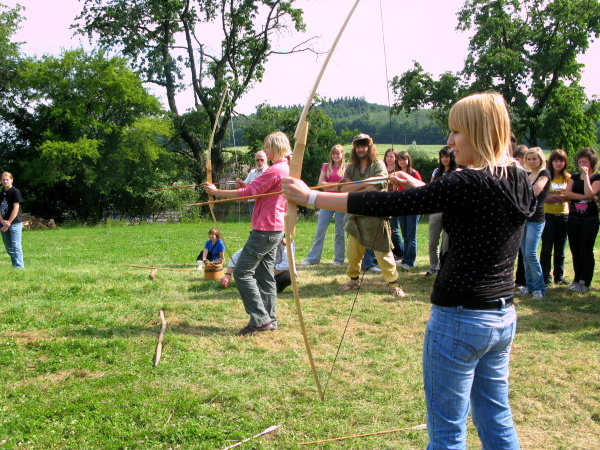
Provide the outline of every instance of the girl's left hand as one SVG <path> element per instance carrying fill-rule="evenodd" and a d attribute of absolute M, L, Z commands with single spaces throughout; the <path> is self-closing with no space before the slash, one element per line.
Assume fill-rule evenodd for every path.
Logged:
<path fill-rule="evenodd" d="M 308 198 L 311 192 L 310 188 L 301 180 L 289 177 L 282 179 L 282 189 L 284 198 L 289 201 L 296 204 L 305 205 L 307 204 Z"/>
<path fill-rule="evenodd" d="M 203 185 L 204 188 L 208 195 L 215 195 L 215 193 L 217 190 L 214 184 L 213 184 L 206 182 Z"/>
<path fill-rule="evenodd" d="M 421 186 L 425 185 L 425 183 L 415 178 L 407 173 L 403 171 L 400 171 L 389 174 L 389 180 L 395 185 L 402 186 L 405 188 L 412 188 Z"/>

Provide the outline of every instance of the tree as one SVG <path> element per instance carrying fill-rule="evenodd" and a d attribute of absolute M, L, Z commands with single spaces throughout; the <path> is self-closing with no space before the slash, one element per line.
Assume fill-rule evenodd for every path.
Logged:
<path fill-rule="evenodd" d="M 40 215 L 60 218 L 69 217 L 84 221 L 96 222 L 109 210 L 139 214 L 162 163 L 173 168 L 173 163 L 168 161 L 164 145 L 173 133 L 172 122 L 163 117 L 159 101 L 145 90 L 138 76 L 130 68 L 126 59 L 117 57 L 107 58 L 103 50 L 87 53 L 79 49 L 63 52 L 59 57 L 49 56 L 24 61 L 19 73 L 20 89 L 27 104 L 21 119 L 15 124 L 22 138 L 21 145 L 15 148 L 13 162 L 20 165 L 23 181 L 28 190 L 28 207 Z"/>
<path fill-rule="evenodd" d="M 587 50 L 590 44 L 600 33 L 600 5 L 597 0 L 468 0 L 458 14 L 459 20 L 457 29 L 464 31 L 474 29 L 475 33 L 470 40 L 469 51 L 462 73 L 455 75 L 447 72 L 437 81 L 416 62 L 414 69 L 394 78 L 391 84 L 397 97 L 394 106 L 396 111 L 403 110 L 408 111 L 428 106 L 437 108 L 437 119 L 444 127 L 450 106 L 465 94 L 492 89 L 499 91 L 510 105 L 515 133 L 519 139 L 525 139 L 530 146 L 535 146 L 544 141 L 553 148 L 559 147 L 571 152 L 595 141 L 595 122 L 600 119 L 597 99 L 589 101 L 579 83 L 583 65 L 577 62 L 577 56 Z"/>
<path fill-rule="evenodd" d="M 11 83 L 14 78 L 19 59 L 19 44 L 10 40 L 17 30 L 22 19 L 19 13 L 24 7 L 18 5 L 14 8 L 10 8 L 0 2 L 0 105 L 3 105 L 7 98 Z"/>
<path fill-rule="evenodd" d="M 320 109 L 314 108 L 309 112 L 307 120 L 310 124 L 308 134 L 307 145 L 303 163 L 302 179 L 310 185 L 315 185 L 318 180 L 322 164 L 328 161 L 331 147 L 336 144 L 340 143 L 340 139 L 336 136 L 331 119 Z M 281 131 L 286 133 L 293 147 L 294 143 L 293 137 L 302 108 L 276 108 L 263 104 L 258 106 L 256 114 L 248 125 L 244 127 L 244 139 L 249 149 L 249 156 L 253 157 L 255 152 L 264 148 L 263 141 L 266 136 L 275 131 Z"/>
<path fill-rule="evenodd" d="M 22 19 L 19 13 L 23 8 L 18 5 L 14 8 L 9 8 L 0 2 L 0 118 L 4 118 L 10 111 L 14 111 L 16 100 L 14 83 L 17 79 L 16 75 L 20 60 L 19 49 L 19 44 L 11 41 L 13 36 L 17 30 Z M 0 155 L 7 151 L 7 142 L 12 131 L 10 124 L 3 120 L 0 124 Z"/>
<path fill-rule="evenodd" d="M 85 23 L 74 27 L 91 38 L 97 36 L 99 44 L 105 48 L 115 49 L 133 60 L 135 69 L 146 82 L 153 83 L 165 89 L 169 108 L 175 120 L 177 131 L 187 146 L 175 148 L 178 152 L 204 166 L 207 141 L 215 122 L 219 122 L 211 151 L 214 172 L 219 173 L 224 162 L 221 147 L 227 132 L 227 128 L 238 100 L 263 76 L 265 62 L 274 53 L 270 40 L 289 29 L 291 24 L 298 31 L 304 30 L 301 11 L 292 7 L 294 0 L 142 0 L 133 1 L 112 0 L 85 0 L 83 10 L 77 18 Z M 184 88 L 186 79 L 191 83 L 197 113 L 207 119 L 186 120 L 194 117 L 181 114 L 176 103 L 176 94 Z M 225 86 L 229 86 L 229 96 L 220 119 L 216 115 Z M 213 51 L 213 37 L 220 34 L 222 39 Z M 199 122 L 208 124 L 200 128 L 194 127 Z"/>

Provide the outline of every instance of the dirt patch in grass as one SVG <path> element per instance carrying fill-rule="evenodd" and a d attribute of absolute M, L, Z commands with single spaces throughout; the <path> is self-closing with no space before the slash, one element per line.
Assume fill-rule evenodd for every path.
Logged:
<path fill-rule="evenodd" d="M 27 331 L 9 332 L 5 334 L 5 337 L 13 339 L 16 344 L 21 346 L 30 345 L 43 341 L 50 339 L 52 336 L 49 330 L 30 330 L 32 331 Z"/>
<path fill-rule="evenodd" d="M 106 372 L 91 372 L 83 370 L 68 370 L 54 373 L 50 373 L 16 382 L 13 386 L 13 389 L 16 388 L 28 386 L 34 384 L 44 384 L 48 388 L 57 388 L 65 382 L 70 380 L 83 378 L 96 379 L 100 378 L 106 375 Z"/>

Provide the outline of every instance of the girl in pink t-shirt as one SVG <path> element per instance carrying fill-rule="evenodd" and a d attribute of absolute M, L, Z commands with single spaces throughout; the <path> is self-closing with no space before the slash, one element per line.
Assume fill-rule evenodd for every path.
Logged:
<path fill-rule="evenodd" d="M 335 229 L 334 252 L 334 265 L 340 265 L 344 262 L 345 256 L 345 245 L 344 228 L 346 217 L 345 213 L 336 212 L 327 210 L 320 209 L 318 215 L 318 219 L 316 231 L 312 246 L 305 260 L 301 265 L 314 265 L 320 262 L 327 229 L 334 215 L 336 224 Z M 330 153 L 330 161 L 322 166 L 321 172 L 318 183 L 319 186 L 339 183 L 342 178 L 346 168 L 345 159 L 345 153 L 343 147 L 339 144 L 332 147 Z M 323 189 L 328 192 L 337 192 L 337 188 Z"/>

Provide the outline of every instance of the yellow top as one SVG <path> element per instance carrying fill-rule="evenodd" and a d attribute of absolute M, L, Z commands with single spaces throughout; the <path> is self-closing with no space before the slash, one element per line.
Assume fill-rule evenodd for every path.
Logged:
<path fill-rule="evenodd" d="M 568 200 L 564 202 L 552 203 L 544 203 L 544 212 L 551 214 L 569 214 L 569 205 Z M 571 178 L 567 176 L 566 178 L 563 177 L 552 179 L 550 185 L 549 194 L 560 194 L 565 192 L 567 185 L 568 179 Z"/>

